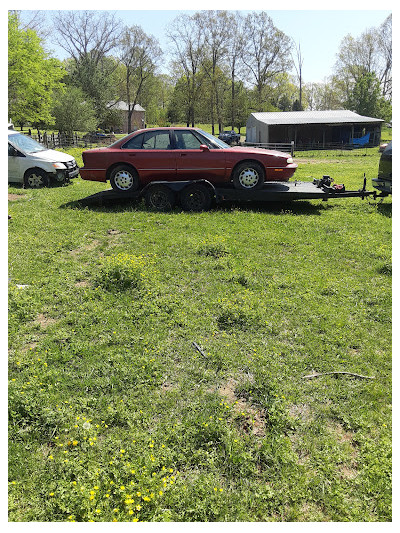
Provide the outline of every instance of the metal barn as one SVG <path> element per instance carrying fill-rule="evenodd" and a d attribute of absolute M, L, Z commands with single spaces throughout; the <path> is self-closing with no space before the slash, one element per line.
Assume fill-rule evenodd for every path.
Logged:
<path fill-rule="evenodd" d="M 246 143 L 256 144 L 289 143 L 293 141 L 296 149 L 319 148 L 332 148 L 341 145 L 356 145 L 375 146 L 379 145 L 381 136 L 381 126 L 384 121 L 380 119 L 362 116 L 348 110 L 328 110 L 322 111 L 265 112 L 251 113 L 246 125 Z"/>

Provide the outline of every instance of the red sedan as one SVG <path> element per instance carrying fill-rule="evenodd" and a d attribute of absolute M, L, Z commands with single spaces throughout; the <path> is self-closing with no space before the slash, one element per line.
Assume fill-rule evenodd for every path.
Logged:
<path fill-rule="evenodd" d="M 290 154 L 258 148 L 244 147 L 231 147 L 208 133 L 196 128 L 154 128 L 137 131 L 107 147 L 83 151 L 84 167 L 79 170 L 82 179 L 105 182 L 109 179 L 113 189 L 123 192 L 132 192 L 154 181 L 176 181 L 205 179 L 216 185 L 221 185 L 233 182 L 235 189 L 252 190 L 262 187 L 265 181 L 288 181 L 297 168 Z"/>

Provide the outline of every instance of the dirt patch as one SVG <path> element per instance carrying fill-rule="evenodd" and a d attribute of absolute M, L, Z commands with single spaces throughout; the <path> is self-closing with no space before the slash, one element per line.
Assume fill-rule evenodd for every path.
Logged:
<path fill-rule="evenodd" d="M 21 350 L 24 354 L 25 353 L 29 351 L 33 351 L 37 346 L 37 342 L 32 342 L 28 344 Z"/>
<path fill-rule="evenodd" d="M 74 286 L 78 288 L 85 288 L 90 286 L 90 283 L 86 280 L 81 280 L 83 281 L 76 282 Z"/>
<path fill-rule="evenodd" d="M 117 235 L 121 234 L 121 231 L 120 231 L 116 229 L 108 229 L 107 232 L 108 235 Z"/>
<path fill-rule="evenodd" d="M 55 323 L 56 321 L 55 319 L 48 317 L 47 318 L 44 314 L 40 313 L 37 317 L 35 321 L 37 323 L 43 328 L 46 328 L 51 325 Z"/>
<path fill-rule="evenodd" d="M 317 159 L 297 158 L 296 156 L 295 162 L 299 164 L 322 164 L 320 163 L 327 164 L 339 164 L 344 162 L 336 159 L 327 160 L 329 159 Z"/>
<path fill-rule="evenodd" d="M 266 433 L 265 428 L 265 418 L 261 412 L 253 407 L 245 400 L 236 396 L 235 391 L 237 381 L 231 378 L 218 389 L 219 394 L 230 404 L 231 404 L 234 411 L 240 418 L 241 426 L 246 433 L 252 433 L 252 434 L 260 437 L 264 437 Z"/>
<path fill-rule="evenodd" d="M 308 422 L 312 420 L 313 418 L 310 407 L 308 404 L 297 404 L 299 405 L 292 404 L 289 409 L 289 413 L 290 417 L 297 419 L 300 419 L 301 421 Z"/>
<path fill-rule="evenodd" d="M 8 193 L 8 201 L 16 201 L 22 199 L 27 196 L 24 194 L 18 194 Z"/>
<path fill-rule="evenodd" d="M 100 241 L 96 239 L 92 239 L 94 240 L 83 246 L 76 249 L 70 251 L 69 253 L 70 255 L 75 256 L 79 255 L 83 251 L 90 251 L 96 248 L 100 243 Z"/>

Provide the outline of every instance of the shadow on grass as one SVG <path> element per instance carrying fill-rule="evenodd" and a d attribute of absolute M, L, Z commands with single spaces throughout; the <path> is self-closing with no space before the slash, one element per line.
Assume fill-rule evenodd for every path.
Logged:
<path fill-rule="evenodd" d="M 379 203 L 377 206 L 377 211 L 382 215 L 388 218 L 392 218 L 392 203 L 390 200 L 390 203 Z"/>
<path fill-rule="evenodd" d="M 222 204 L 213 206 L 211 211 L 235 211 L 239 210 L 245 212 L 263 212 L 277 215 L 282 214 L 305 215 L 320 215 L 321 211 L 325 211 L 334 207 L 324 202 L 311 203 L 310 201 L 306 201 L 296 200 L 297 201 L 277 202 L 225 202 Z M 71 201 L 61 205 L 60 208 L 67 209 L 78 209 L 82 210 L 87 209 L 95 211 L 114 212 L 128 211 L 133 208 L 137 211 L 148 212 L 157 212 L 156 210 L 147 208 L 141 198 L 130 198 L 106 199 L 99 197 L 93 198 L 87 197 L 82 199 Z M 170 213 L 176 213 L 183 210 L 178 204 Z M 195 215 L 198 213 L 191 213 Z M 163 213 L 168 214 L 168 212 Z"/>

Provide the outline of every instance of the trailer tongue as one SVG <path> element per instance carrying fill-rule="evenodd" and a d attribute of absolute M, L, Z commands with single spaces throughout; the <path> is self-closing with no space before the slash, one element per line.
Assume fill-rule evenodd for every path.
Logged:
<path fill-rule="evenodd" d="M 331 198 L 340 198 L 359 197 L 363 199 L 370 196 L 374 198 L 387 196 L 387 193 L 379 193 L 366 190 L 366 178 L 364 174 L 363 188 L 356 190 L 347 191 L 343 185 L 335 184 L 330 176 L 324 176 L 311 182 L 296 181 L 292 182 L 266 182 L 262 188 L 254 191 L 239 190 L 228 186 L 221 187 L 212 185 L 209 181 L 205 180 L 170 182 L 164 181 L 152 182 L 141 190 L 129 193 L 118 192 L 112 189 L 100 192 L 82 199 L 80 203 L 87 205 L 93 204 L 114 203 L 125 200 L 131 200 L 144 198 L 146 205 L 150 208 L 166 211 L 172 209 L 176 204 L 180 204 L 183 209 L 189 211 L 201 211 L 209 209 L 213 201 L 218 204 L 225 202 L 282 202 L 298 200 L 321 200 L 326 201 Z"/>

